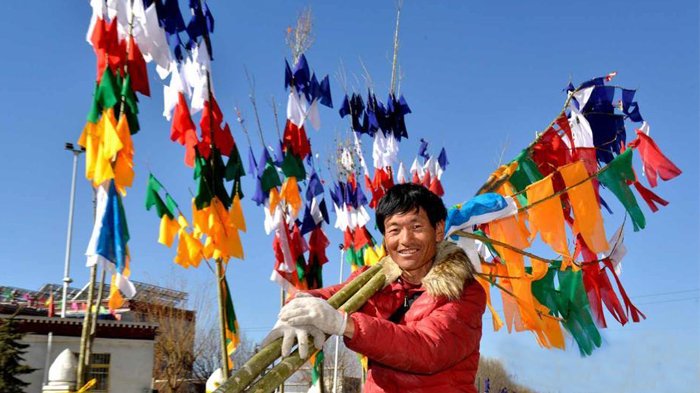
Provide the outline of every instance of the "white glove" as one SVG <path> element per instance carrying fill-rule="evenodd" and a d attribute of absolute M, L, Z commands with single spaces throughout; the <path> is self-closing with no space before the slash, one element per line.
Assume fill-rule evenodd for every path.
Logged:
<path fill-rule="evenodd" d="M 330 335 L 337 335 L 342 336 L 345 330 L 347 323 L 347 313 L 336 310 L 323 299 L 314 297 L 298 296 L 282 308 L 279 315 L 279 319 L 293 326 L 305 326 L 312 325 Z"/>
<path fill-rule="evenodd" d="M 280 337 L 283 337 L 281 352 L 283 357 L 289 356 L 292 350 L 295 338 L 297 339 L 300 357 L 304 359 L 309 355 L 309 335 L 313 336 L 313 342 L 316 349 L 322 349 L 326 338 L 324 333 L 316 327 L 310 325 L 304 326 L 295 326 L 280 320 L 278 320 L 272 330 L 264 339 L 262 343 L 263 347 Z"/>

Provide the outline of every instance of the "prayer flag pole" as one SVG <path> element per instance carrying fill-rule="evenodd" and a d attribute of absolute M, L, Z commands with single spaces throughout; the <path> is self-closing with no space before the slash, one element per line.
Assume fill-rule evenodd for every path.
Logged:
<path fill-rule="evenodd" d="M 77 370 L 77 386 L 83 386 L 85 382 L 85 377 L 89 363 L 88 344 L 91 325 L 91 310 L 94 299 L 94 289 L 97 272 L 97 264 L 90 267 L 90 277 L 88 289 L 88 296 L 85 311 L 81 336 L 79 358 Z"/>
<path fill-rule="evenodd" d="M 223 268 L 223 263 L 222 258 L 217 258 L 215 262 L 216 263 L 217 289 L 218 298 L 220 334 L 221 364 L 222 374 L 225 379 L 228 379 L 229 375 L 228 360 L 228 356 L 226 342 L 226 305 L 224 288 L 222 284 L 225 276 L 225 272 Z"/>

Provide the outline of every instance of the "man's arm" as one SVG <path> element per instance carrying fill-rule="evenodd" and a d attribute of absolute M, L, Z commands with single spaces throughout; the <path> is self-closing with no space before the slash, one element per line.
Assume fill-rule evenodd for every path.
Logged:
<path fill-rule="evenodd" d="M 389 321 L 359 313 L 352 314 L 348 320 L 344 335 L 346 344 L 351 350 L 364 354 L 374 361 L 407 372 L 430 374 L 441 371 L 454 365 L 478 349 L 482 331 L 482 316 L 485 309 L 485 293 L 479 284 L 474 281 L 468 287 L 460 300 L 447 303 L 436 309 L 423 319 L 406 325 L 399 325 Z"/>

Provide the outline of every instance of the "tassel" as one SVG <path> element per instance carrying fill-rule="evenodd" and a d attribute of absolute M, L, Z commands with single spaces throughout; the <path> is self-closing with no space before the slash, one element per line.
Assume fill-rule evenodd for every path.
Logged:
<path fill-rule="evenodd" d="M 640 195 L 648 205 L 653 213 L 659 210 L 656 204 L 657 203 L 663 206 L 667 206 L 669 202 L 663 199 L 649 189 L 645 188 L 642 184 L 635 180 L 633 184 Z"/>
<path fill-rule="evenodd" d="M 646 317 L 631 301 L 629 297 L 626 293 L 618 276 L 616 273 L 611 260 L 609 258 L 605 258 L 603 262 L 605 266 L 612 274 L 616 282 L 619 291 L 625 305 L 627 311 L 627 315 L 631 315 L 633 322 L 638 322 L 642 319 L 646 319 Z"/>

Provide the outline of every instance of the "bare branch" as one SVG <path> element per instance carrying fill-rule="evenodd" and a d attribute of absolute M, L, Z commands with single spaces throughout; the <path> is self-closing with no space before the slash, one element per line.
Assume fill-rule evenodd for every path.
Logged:
<path fill-rule="evenodd" d="M 306 52 L 312 45 L 314 41 L 314 37 L 312 32 L 313 24 L 311 8 L 309 7 L 303 9 L 297 18 L 296 27 L 288 27 L 286 34 L 286 42 L 292 52 L 293 63 L 296 64 L 297 61 L 302 53 Z"/>

